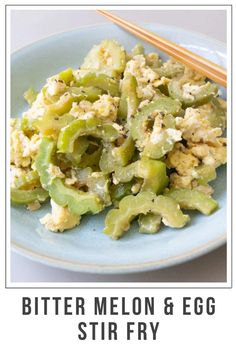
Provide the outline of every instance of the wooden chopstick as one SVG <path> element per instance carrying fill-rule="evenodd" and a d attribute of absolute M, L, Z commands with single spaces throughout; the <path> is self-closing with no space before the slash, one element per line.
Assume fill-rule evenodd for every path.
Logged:
<path fill-rule="evenodd" d="M 192 52 L 170 41 L 136 25 L 127 21 L 104 10 L 98 10 L 98 12 L 112 21 L 130 32 L 140 38 L 158 48 L 169 55 L 185 65 L 190 67 L 195 70 L 199 72 L 208 78 L 212 80 L 225 87 L 227 86 L 227 75 L 226 70 L 222 67 Z"/>

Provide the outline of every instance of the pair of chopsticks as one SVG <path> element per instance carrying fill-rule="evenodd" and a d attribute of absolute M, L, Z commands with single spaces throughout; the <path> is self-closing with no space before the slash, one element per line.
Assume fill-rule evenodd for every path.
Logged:
<path fill-rule="evenodd" d="M 170 41 L 136 25 L 127 21 L 104 10 L 97 10 L 100 14 L 106 17 L 113 22 L 117 24 L 136 36 L 158 48 L 172 57 L 183 64 L 190 67 L 210 79 L 225 87 L 227 86 L 227 74 L 225 69 L 218 65 Z"/>

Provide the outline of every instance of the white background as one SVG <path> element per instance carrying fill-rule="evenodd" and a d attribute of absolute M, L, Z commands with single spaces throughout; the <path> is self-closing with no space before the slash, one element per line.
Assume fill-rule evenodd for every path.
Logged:
<path fill-rule="evenodd" d="M 236 314 L 235 297 L 235 289 L 156 289 L 135 289 L 131 290 L 107 289 L 96 290 L 76 289 L 5 289 L 4 285 L 5 275 L 4 256 L 5 252 L 4 237 L 4 204 L 1 213 L 2 238 L 0 240 L 1 245 L 0 250 L 1 273 L 0 283 L 1 287 L 0 296 L 0 309 L 1 333 L 0 352 L 5 353 L 19 353 L 30 354 L 55 353 L 59 354 L 70 353 L 83 353 L 88 354 L 92 353 L 117 354 L 123 352 L 142 354 L 146 352 L 166 354 L 179 353 L 184 354 L 215 353 L 213 354 L 231 353 L 235 352 L 235 318 Z M 127 320 L 123 315 L 115 318 L 119 326 L 124 329 L 126 320 L 133 321 L 161 321 L 158 336 L 158 340 L 154 342 L 150 340 L 141 342 L 134 340 L 128 342 L 122 339 L 117 342 L 99 341 L 91 341 L 79 342 L 77 338 L 77 323 L 82 320 L 89 321 L 95 319 L 90 314 L 92 309 L 90 305 L 94 295 L 99 296 L 125 296 L 128 302 L 130 297 L 137 296 L 156 296 L 159 305 L 157 315 L 151 318 L 130 316 Z M 21 296 L 85 296 L 90 311 L 85 318 L 67 317 L 60 316 L 56 317 L 51 315 L 45 317 L 41 315 L 37 316 L 22 317 L 21 312 Z M 183 296 L 202 297 L 212 296 L 216 297 L 216 315 L 212 317 L 194 315 L 187 317 L 181 316 L 181 300 Z M 172 296 L 176 306 L 175 316 L 164 317 L 160 307 L 165 296 Z M 4 51 L 4 13 L 2 5 L 0 5 L 0 35 L 2 54 Z M 1 173 L 0 196 L 4 196 L 4 177 Z M 1 55 L 1 73 L 4 78 L 4 59 Z M 1 86 L 1 97 L 4 98 L 5 92 L 2 79 Z M 0 150 L 4 152 L 4 136 L 2 135 Z M 0 105 L 1 116 L 4 117 L 4 105 Z M 98 320 L 114 320 L 114 318 L 106 317 Z M 1 133 L 5 133 L 2 119 L 2 126 Z M 29 267 L 33 267 L 33 263 L 29 263 Z M 234 33 L 236 33 L 236 26 L 234 26 Z M 232 102 L 235 102 L 235 95 Z"/>
<path fill-rule="evenodd" d="M 11 282 L 74 282 L 78 281 L 86 282 L 90 281 L 101 282 L 111 281 L 156 282 L 224 282 L 226 281 L 226 247 L 224 246 L 219 249 L 209 254 L 191 262 L 178 266 L 163 270 L 131 275 L 108 276 L 88 275 L 76 272 L 72 272 L 56 269 L 43 265 L 34 262 L 12 253 L 11 258 Z M 52 10 L 36 11 L 12 10 L 11 15 L 11 52 L 21 48 L 30 43 L 55 33 L 66 31 L 81 26 L 99 23 L 108 21 L 94 11 L 59 11 Z M 123 10 L 115 12 L 120 16 L 137 23 L 144 22 L 152 22 L 161 24 L 178 26 L 187 30 L 196 31 L 226 43 L 226 11 L 224 10 L 158 10 L 153 11 L 143 10 Z"/>

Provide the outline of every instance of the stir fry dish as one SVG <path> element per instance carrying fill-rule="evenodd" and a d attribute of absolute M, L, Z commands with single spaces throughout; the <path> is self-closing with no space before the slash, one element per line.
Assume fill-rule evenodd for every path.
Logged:
<path fill-rule="evenodd" d="M 31 88 L 23 95 L 30 107 L 20 118 L 11 118 L 11 203 L 26 205 L 30 213 L 37 209 L 50 200 L 52 211 L 39 220 L 49 231 L 60 232 L 79 226 L 83 214 L 97 214 L 107 208 L 104 233 L 118 240 L 130 227 L 132 221 L 137 220 L 140 233 L 156 234 L 162 227 L 181 228 L 191 221 L 185 210 L 196 210 L 205 215 L 209 215 L 218 209 L 218 202 L 211 197 L 214 191 L 209 183 L 217 178 L 217 168 L 226 163 L 226 138 L 222 136 L 226 127 L 226 102 L 221 98 L 218 86 L 193 70 L 172 59 L 163 62 L 157 53 L 146 53 L 141 45 L 137 44 L 129 54 L 116 40 L 103 40 L 100 44 L 93 46 L 78 69 L 68 68 L 47 79 L 40 93 Z"/>

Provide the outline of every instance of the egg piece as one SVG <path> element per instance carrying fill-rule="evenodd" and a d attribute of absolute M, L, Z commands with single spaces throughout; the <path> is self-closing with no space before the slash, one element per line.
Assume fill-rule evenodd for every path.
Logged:
<path fill-rule="evenodd" d="M 135 77 L 137 81 L 138 86 L 137 87 L 137 94 L 140 99 L 145 100 L 150 100 L 155 96 L 156 92 L 155 87 L 159 87 L 158 86 L 163 84 L 163 79 L 160 80 L 160 79 L 159 75 L 146 64 L 146 60 L 144 56 L 145 55 L 136 55 L 131 60 L 127 62 L 126 67 L 124 74 L 124 76 L 128 73 L 129 73 Z"/>
<path fill-rule="evenodd" d="M 46 228 L 47 229 L 53 232 L 63 232 L 64 230 L 71 229 L 80 224 L 81 216 L 70 213 L 69 209 L 66 207 L 62 207 L 57 204 L 51 199 L 52 213 L 47 213 L 44 217 L 40 219 L 41 224 L 43 224 Z"/>
<path fill-rule="evenodd" d="M 192 154 L 190 150 L 185 147 L 182 143 L 178 143 L 176 144 L 175 144 L 174 148 L 168 155 L 167 163 L 169 168 L 175 168 L 177 172 L 181 175 L 186 176 L 191 175 L 194 168 L 199 165 L 199 161 L 197 157 Z"/>
<path fill-rule="evenodd" d="M 48 172 L 52 178 L 52 179 L 57 178 L 65 178 L 65 174 L 61 171 L 59 166 L 54 165 L 50 163 L 48 168 Z"/>
<path fill-rule="evenodd" d="M 214 145 L 200 144 L 191 144 L 190 147 L 190 151 L 191 151 L 193 155 L 202 160 L 203 164 L 208 165 L 212 165 L 216 168 L 223 164 L 227 163 L 227 153 L 226 140 L 225 138 L 221 138 L 217 140 L 218 145 L 217 143 L 214 147 Z"/>
<path fill-rule="evenodd" d="M 213 144 L 217 142 L 217 138 L 222 134 L 221 128 L 212 128 L 209 121 L 205 119 L 203 115 L 201 114 L 200 110 L 192 108 L 186 108 L 185 114 L 183 118 L 179 117 L 176 120 L 176 127 L 182 131 L 182 135 L 185 140 L 197 143 L 200 142 L 209 143 Z"/>
<path fill-rule="evenodd" d="M 105 94 L 100 96 L 99 100 L 95 101 L 92 107 L 95 113 L 96 114 L 100 117 L 107 119 L 111 121 L 115 121 L 117 118 L 117 114 L 119 102 L 120 101 L 119 97 L 114 97 Z"/>
<path fill-rule="evenodd" d="M 86 119 L 87 119 L 94 116 L 94 112 L 92 108 L 92 104 L 91 102 L 86 100 L 83 100 L 79 102 L 80 103 L 74 102 L 72 103 L 72 107 L 69 113 L 75 117 L 75 118 Z"/>
<path fill-rule="evenodd" d="M 11 165 L 10 168 L 10 184 L 12 188 L 17 188 L 16 184 L 15 183 L 16 179 L 20 178 L 25 176 L 28 171 L 28 169 L 26 168 L 16 167 L 15 165 Z"/>
<path fill-rule="evenodd" d="M 11 147 L 10 152 L 10 156 L 11 164 L 13 164 L 17 167 L 26 167 L 30 165 L 31 161 L 30 149 L 29 147 L 30 143 L 30 139 L 25 135 L 24 135 L 23 131 L 15 129 L 11 126 L 10 141 L 10 145 Z"/>
<path fill-rule="evenodd" d="M 57 95 L 59 95 L 65 92 L 66 88 L 66 85 L 64 81 L 63 80 L 59 80 L 54 78 L 49 78 L 47 82 L 47 90 L 48 94 L 52 96 Z"/>
<path fill-rule="evenodd" d="M 33 134 L 31 138 L 30 139 L 29 144 L 29 148 L 30 156 L 34 159 L 37 155 L 41 141 L 42 141 L 42 137 L 38 134 Z"/>
<path fill-rule="evenodd" d="M 190 189 L 192 188 L 192 184 L 193 178 L 191 175 L 184 176 L 180 176 L 180 175 L 174 172 L 175 173 L 171 173 L 170 178 L 170 187 L 175 188 L 185 188 Z"/>
<path fill-rule="evenodd" d="M 36 119 L 41 117 L 46 113 L 47 107 L 47 103 L 44 95 L 41 91 L 37 96 L 36 100 L 34 101 L 32 105 L 28 110 L 28 111 L 23 113 L 23 117 L 27 117 L 30 123 L 31 122 Z"/>

